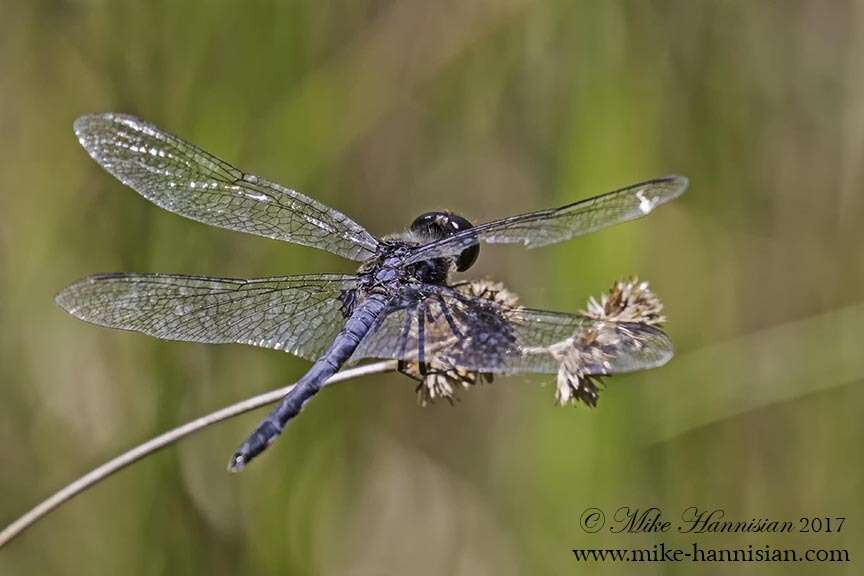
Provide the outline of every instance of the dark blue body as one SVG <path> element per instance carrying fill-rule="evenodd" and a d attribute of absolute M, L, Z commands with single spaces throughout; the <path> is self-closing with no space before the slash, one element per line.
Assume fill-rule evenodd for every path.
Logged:
<path fill-rule="evenodd" d="M 375 329 L 377 324 L 391 307 L 399 308 L 408 304 L 401 301 L 410 290 L 404 290 L 413 282 L 441 284 L 447 280 L 447 272 L 453 261 L 441 258 L 430 261 L 422 261 L 410 266 L 403 266 L 403 257 L 411 246 L 407 243 L 391 241 L 379 257 L 364 265 L 359 272 L 357 289 L 343 300 L 347 319 L 345 325 L 325 352 L 282 400 L 277 408 L 266 417 L 246 441 L 235 453 L 228 468 L 233 471 L 239 471 L 253 458 L 265 450 L 282 431 L 287 423 L 299 413 L 307 402 L 320 390 L 324 382 L 337 372 L 352 355 L 363 339 Z"/>

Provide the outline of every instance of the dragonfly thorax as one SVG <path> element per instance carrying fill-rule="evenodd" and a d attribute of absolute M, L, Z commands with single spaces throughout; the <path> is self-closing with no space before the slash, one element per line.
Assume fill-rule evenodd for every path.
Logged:
<path fill-rule="evenodd" d="M 439 285 L 446 284 L 450 273 L 456 266 L 455 258 L 443 257 L 420 261 L 406 266 L 402 263 L 410 253 L 422 240 L 418 238 L 391 238 L 384 241 L 384 252 L 377 257 L 363 264 L 359 270 L 363 286 L 367 291 L 375 286 L 382 287 L 390 286 L 393 290 L 395 286 L 416 281 L 424 283 Z"/>

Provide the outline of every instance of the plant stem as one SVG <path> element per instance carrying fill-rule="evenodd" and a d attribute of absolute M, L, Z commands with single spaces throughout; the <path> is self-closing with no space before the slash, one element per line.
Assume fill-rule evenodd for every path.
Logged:
<path fill-rule="evenodd" d="M 28 528 L 72 498 L 122 469 L 151 454 L 175 443 L 183 438 L 212 425 L 258 408 L 277 402 L 293 388 L 293 384 L 286 387 L 264 393 L 236 403 L 196 419 L 155 437 L 123 453 L 70 483 L 40 503 L 6 527 L 0 533 L 0 549 Z M 394 371 L 397 365 L 396 361 L 382 361 L 345 370 L 337 373 L 325 382 L 324 386 L 372 374 Z"/>

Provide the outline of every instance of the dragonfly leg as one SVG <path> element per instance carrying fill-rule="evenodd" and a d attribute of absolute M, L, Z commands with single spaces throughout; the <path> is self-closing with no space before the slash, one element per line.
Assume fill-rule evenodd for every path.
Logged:
<path fill-rule="evenodd" d="M 427 312 L 425 303 L 420 303 L 417 315 L 417 321 L 418 325 L 417 330 L 417 352 L 418 366 L 421 376 L 425 377 L 428 373 L 428 366 L 426 362 L 425 345 L 426 314 Z"/>
<path fill-rule="evenodd" d="M 408 361 L 404 360 L 397 360 L 397 372 L 398 372 L 418 382 L 422 383 L 423 379 L 418 373 L 418 372 L 412 369 L 412 363 Z"/>
<path fill-rule="evenodd" d="M 463 339 L 463 335 L 456 323 L 446 302 L 440 294 L 436 294 L 436 298 L 441 308 L 442 313 L 450 329 L 454 336 L 461 341 Z"/>

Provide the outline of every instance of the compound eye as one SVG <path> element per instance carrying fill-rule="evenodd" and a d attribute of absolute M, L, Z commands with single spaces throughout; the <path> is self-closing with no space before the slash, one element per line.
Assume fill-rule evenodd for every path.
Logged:
<path fill-rule="evenodd" d="M 446 235 L 443 225 L 448 221 L 448 214 L 441 212 L 429 212 L 420 215 L 411 224 L 410 229 L 413 233 L 428 241 L 439 239 Z"/>
<path fill-rule="evenodd" d="M 410 230 L 425 241 L 430 242 L 448 237 L 473 227 L 468 220 L 456 214 L 445 212 L 430 212 L 419 215 L 410 226 Z M 456 266 L 458 271 L 464 271 L 470 268 L 478 258 L 479 252 L 479 245 L 475 244 L 462 251 L 456 259 Z"/>
<path fill-rule="evenodd" d="M 469 269 L 476 261 L 479 255 L 480 248 L 479 244 L 474 244 L 461 252 L 456 261 L 457 271 L 463 272 Z"/>
<path fill-rule="evenodd" d="M 463 250 L 456 259 L 457 270 L 461 272 L 468 270 L 476 261 L 479 255 L 480 248 L 479 244 L 475 244 Z M 471 223 L 466 219 L 456 214 L 451 214 L 447 223 L 448 231 L 448 235 L 456 234 L 473 227 Z"/>
<path fill-rule="evenodd" d="M 456 214 L 448 214 L 445 224 L 447 235 L 452 235 L 462 231 L 473 227 L 469 221 L 463 217 Z"/>

